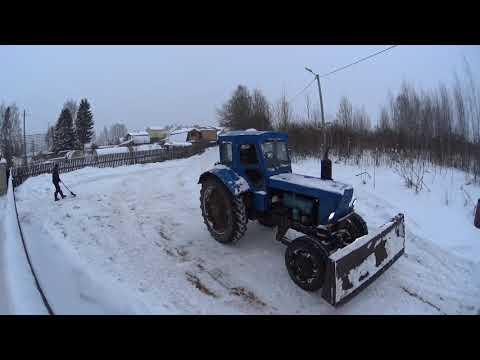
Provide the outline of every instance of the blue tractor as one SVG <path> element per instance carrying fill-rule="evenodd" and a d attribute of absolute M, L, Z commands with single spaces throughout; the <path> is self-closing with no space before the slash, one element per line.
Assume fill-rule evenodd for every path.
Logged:
<path fill-rule="evenodd" d="M 322 288 L 322 297 L 333 305 L 344 303 L 369 284 L 398 259 L 404 253 L 405 231 L 403 214 L 399 214 L 382 226 L 369 233 L 366 222 L 354 211 L 353 187 L 331 179 L 331 162 L 326 154 L 323 160 L 320 178 L 292 173 L 286 134 L 278 132 L 249 130 L 227 132 L 219 136 L 220 162 L 200 176 L 201 191 L 200 198 L 202 215 L 208 230 L 213 238 L 221 243 L 227 244 L 236 242 L 245 234 L 249 220 L 256 221 L 265 226 L 276 228 L 276 239 L 286 245 L 285 262 L 289 274 L 294 283 L 306 291 L 316 291 Z M 285 235 L 290 228 L 304 234 L 291 242 Z"/>

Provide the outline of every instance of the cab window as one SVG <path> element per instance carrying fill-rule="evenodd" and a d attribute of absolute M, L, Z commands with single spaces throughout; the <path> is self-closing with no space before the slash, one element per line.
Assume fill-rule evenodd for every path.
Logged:
<path fill-rule="evenodd" d="M 289 163 L 288 149 L 287 145 L 285 141 L 269 141 L 262 144 L 262 149 L 265 160 L 268 168 L 275 168 L 281 166 L 288 165 Z"/>
<path fill-rule="evenodd" d="M 240 160 L 243 165 L 254 165 L 258 164 L 258 160 L 255 145 L 253 144 L 243 144 L 241 145 L 240 146 Z"/>
<path fill-rule="evenodd" d="M 232 145 L 233 144 L 224 142 L 225 143 L 221 143 L 220 148 L 221 160 L 222 164 L 226 164 L 224 165 L 231 164 L 232 162 Z"/>

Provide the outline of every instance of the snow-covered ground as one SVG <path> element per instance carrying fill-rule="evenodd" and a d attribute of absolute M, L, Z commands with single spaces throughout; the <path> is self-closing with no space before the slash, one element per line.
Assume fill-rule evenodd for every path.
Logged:
<path fill-rule="evenodd" d="M 87 168 L 62 175 L 63 179 L 77 195 L 55 203 L 49 174 L 29 179 L 17 189 L 17 203 L 25 236 L 43 289 L 56 313 L 268 314 L 480 314 L 480 230 L 473 227 L 473 205 L 467 202 L 464 191 L 475 201 L 480 197 L 480 187 L 466 184 L 462 172 L 429 173 L 425 182 L 430 190 L 417 194 L 404 186 L 401 178 L 388 168 L 376 168 L 375 190 L 371 179 L 365 185 L 357 174 L 366 169 L 334 163 L 333 174 L 335 179 L 354 186 L 358 212 L 365 218 L 370 228 L 381 225 L 399 212 L 404 212 L 407 233 L 406 254 L 378 279 L 348 303 L 335 309 L 322 299 L 319 293 L 307 293 L 296 286 L 289 277 L 284 264 L 284 246 L 274 241 L 273 231 L 250 221 L 245 237 L 233 246 L 219 244 L 211 238 L 203 222 L 199 206 L 198 176 L 218 161 L 218 148 L 210 148 L 203 154 L 186 159 L 108 169 Z M 293 164 L 294 172 L 316 176 L 320 174 L 320 163 L 314 159 Z"/>

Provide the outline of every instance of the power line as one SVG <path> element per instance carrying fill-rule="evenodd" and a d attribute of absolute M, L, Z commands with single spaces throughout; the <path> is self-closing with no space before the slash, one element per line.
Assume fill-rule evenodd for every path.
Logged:
<path fill-rule="evenodd" d="M 297 94 L 287 101 L 288 102 L 290 103 L 291 102 L 302 93 L 315 82 L 316 79 L 315 78 L 300 91 Z"/>
<path fill-rule="evenodd" d="M 334 70 L 328 73 L 319 76 L 321 78 L 325 77 L 342 70 L 366 60 L 370 58 L 380 54 L 389 50 L 399 45 L 394 45 L 382 50 L 363 58 L 342 67 Z"/>
<path fill-rule="evenodd" d="M 354 65 L 371 58 L 389 50 L 399 45 L 394 45 L 387 48 L 370 55 L 366 57 L 360 59 L 354 62 L 334 70 L 328 73 L 318 76 L 321 78 L 325 77 L 340 71 Z M 290 103 L 294 100 L 307 89 L 315 82 L 316 78 L 315 78 L 309 83 L 300 91 L 294 96 L 286 102 Z"/>

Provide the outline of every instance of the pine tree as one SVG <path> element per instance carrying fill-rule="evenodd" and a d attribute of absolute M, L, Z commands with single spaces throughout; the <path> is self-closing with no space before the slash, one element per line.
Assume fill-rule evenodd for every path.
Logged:
<path fill-rule="evenodd" d="M 84 144 L 88 143 L 92 140 L 94 133 L 94 124 L 93 117 L 92 113 L 90 109 L 90 105 L 86 99 L 82 99 L 79 106 L 76 119 L 76 124 L 75 124 L 77 139 L 82 148 Z"/>
<path fill-rule="evenodd" d="M 19 114 L 18 109 L 14 103 L 6 108 L 3 102 L 0 106 L 0 151 L 5 159 L 7 160 L 7 166 L 9 167 L 13 166 L 13 158 L 22 154 L 23 144 L 21 136 L 21 130 L 19 126 Z"/>
<path fill-rule="evenodd" d="M 64 150 L 69 150 L 74 149 L 75 145 L 75 134 L 73 126 L 73 122 L 72 117 L 70 112 L 66 107 L 62 111 L 55 127 L 54 138 L 54 151 L 56 152 Z"/>

